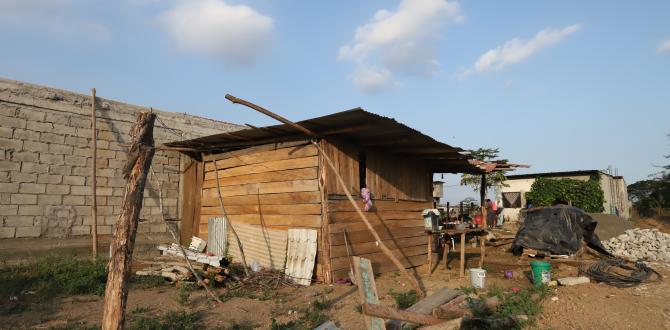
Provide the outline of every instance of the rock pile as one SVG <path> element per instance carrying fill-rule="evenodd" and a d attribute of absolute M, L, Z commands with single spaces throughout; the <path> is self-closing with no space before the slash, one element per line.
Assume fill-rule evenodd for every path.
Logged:
<path fill-rule="evenodd" d="M 628 258 L 634 260 L 640 260 L 655 261 L 670 262 L 670 235 L 659 231 L 658 229 L 645 229 L 634 228 L 625 231 L 625 233 L 602 242 L 603 246 L 614 255 Z"/>

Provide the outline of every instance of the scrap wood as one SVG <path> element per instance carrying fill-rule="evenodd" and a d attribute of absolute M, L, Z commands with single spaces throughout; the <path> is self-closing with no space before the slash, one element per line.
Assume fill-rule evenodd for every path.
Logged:
<path fill-rule="evenodd" d="M 463 318 L 458 318 L 444 322 L 438 324 L 425 326 L 418 328 L 420 330 L 456 330 L 461 329 L 462 321 L 463 323 Z"/>
<path fill-rule="evenodd" d="M 378 304 L 379 302 L 378 295 L 374 279 L 373 269 L 369 259 L 354 256 L 352 258 L 354 266 L 354 277 L 355 275 L 361 305 L 368 304 Z M 378 317 L 372 317 L 366 314 L 364 314 L 367 329 L 382 330 L 386 329 L 384 320 Z"/>
<path fill-rule="evenodd" d="M 364 314 L 370 316 L 379 317 L 379 318 L 404 321 L 416 324 L 426 325 L 430 325 L 442 323 L 443 320 L 436 318 L 431 315 L 427 315 L 404 310 L 400 310 L 390 307 L 374 304 L 366 303 L 362 305 Z"/>
<path fill-rule="evenodd" d="M 462 295 L 461 291 L 452 289 L 445 287 L 422 299 L 407 309 L 405 311 L 426 315 L 434 315 L 434 310 Z M 391 321 L 386 325 L 391 329 L 402 329 L 408 326 L 410 326 L 399 321 Z"/>

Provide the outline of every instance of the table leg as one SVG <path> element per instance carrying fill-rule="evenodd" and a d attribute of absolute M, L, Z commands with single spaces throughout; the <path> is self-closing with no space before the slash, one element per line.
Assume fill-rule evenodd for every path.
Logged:
<path fill-rule="evenodd" d="M 443 256 L 445 264 L 445 271 L 448 271 L 448 261 L 449 249 L 449 245 L 448 236 L 445 235 L 444 243 L 444 247 Z"/>
<path fill-rule="evenodd" d="M 479 268 L 482 268 L 483 266 L 485 254 L 485 247 L 486 239 L 486 235 L 481 235 L 479 236 L 480 248 L 480 253 Z"/>
<path fill-rule="evenodd" d="M 465 237 L 466 237 L 465 233 L 462 233 L 461 235 L 460 250 L 460 276 L 461 278 L 465 276 L 464 267 L 465 269 Z"/>
<path fill-rule="evenodd" d="M 428 275 L 429 277 L 432 273 L 432 255 L 433 235 L 429 233 L 428 238 Z"/>

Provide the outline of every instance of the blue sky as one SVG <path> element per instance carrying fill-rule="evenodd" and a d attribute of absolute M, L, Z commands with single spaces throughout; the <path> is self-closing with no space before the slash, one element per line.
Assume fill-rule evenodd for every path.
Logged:
<path fill-rule="evenodd" d="M 625 2 L 621 1 L 467 1 L 419 0 L 390 1 L 152 0 L 6 0 L 0 1 L 0 76 L 86 93 L 94 86 L 102 97 L 238 123 L 273 124 L 272 120 L 244 108 L 230 104 L 222 97 L 227 93 L 251 100 L 296 121 L 360 106 L 369 111 L 393 117 L 444 142 L 466 148 L 499 147 L 502 156 L 516 162 L 533 164 L 527 172 L 617 168 L 630 184 L 658 170 L 653 165 L 667 162 L 662 155 L 670 153 L 670 60 L 670 1 Z M 452 202 L 473 195 L 467 188 L 450 187 L 445 191 Z M 457 177 L 447 176 L 447 185 L 456 185 Z"/>

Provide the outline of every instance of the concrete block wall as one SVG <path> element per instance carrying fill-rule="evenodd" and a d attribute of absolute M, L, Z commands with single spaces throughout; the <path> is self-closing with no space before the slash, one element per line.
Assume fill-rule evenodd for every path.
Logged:
<path fill-rule="evenodd" d="M 0 238 L 53 237 L 57 238 L 90 235 L 92 220 L 91 212 L 92 198 L 91 173 L 92 169 L 91 96 L 0 78 Z M 130 142 L 129 131 L 138 113 L 149 108 L 104 99 L 97 97 L 97 177 L 98 233 L 102 235 L 111 234 L 120 212 L 125 182 L 121 171 L 126 159 L 126 149 L 121 144 Z M 179 113 L 154 110 L 158 117 L 154 131 L 154 139 L 159 143 L 238 130 L 241 126 Z M 186 157 L 176 152 L 157 151 L 151 165 L 162 186 L 164 210 L 167 219 L 180 219 L 180 180 Z M 161 218 L 157 186 L 150 175 L 145 192 L 139 232 L 152 233 L 164 233 L 167 229 Z"/>

